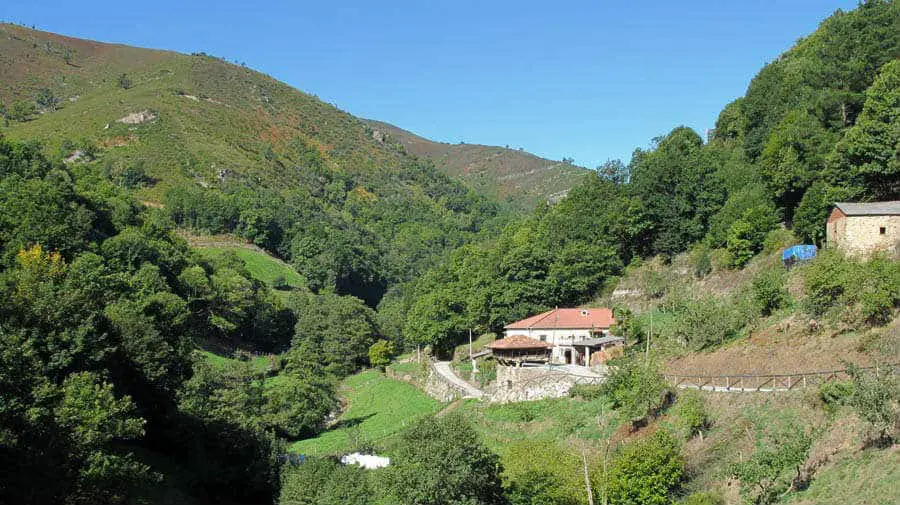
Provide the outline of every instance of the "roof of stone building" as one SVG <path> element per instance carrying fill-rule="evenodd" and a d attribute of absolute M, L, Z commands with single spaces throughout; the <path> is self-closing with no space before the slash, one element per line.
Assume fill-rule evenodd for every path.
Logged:
<path fill-rule="evenodd" d="M 847 202 L 838 202 L 835 204 L 845 215 L 850 216 L 875 215 L 900 215 L 900 201 L 886 201 L 882 202 L 859 203 Z"/>
<path fill-rule="evenodd" d="M 518 349 L 545 349 L 553 347 L 548 343 L 522 335 L 514 335 L 491 342 L 487 347 L 497 350 Z"/>
<path fill-rule="evenodd" d="M 609 328 L 615 321 L 612 312 L 609 308 L 562 308 L 545 312 L 507 325 L 505 329 L 527 329 L 531 328 L 538 329 L 602 329 Z"/>

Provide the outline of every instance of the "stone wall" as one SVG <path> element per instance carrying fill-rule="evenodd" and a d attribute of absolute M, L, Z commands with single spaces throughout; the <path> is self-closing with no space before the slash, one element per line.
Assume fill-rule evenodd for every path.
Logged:
<path fill-rule="evenodd" d="M 829 246 L 838 248 L 850 256 L 865 257 L 876 251 L 884 251 L 896 256 L 900 245 L 900 216 L 885 216 L 844 216 L 828 219 L 826 235 Z M 885 231 L 884 235 L 879 232 L 883 227 Z"/>
<path fill-rule="evenodd" d="M 428 374 L 425 382 L 424 391 L 431 397 L 441 402 L 451 402 L 464 396 L 465 392 L 453 384 L 447 381 L 439 374 L 435 371 L 433 365 L 428 367 Z"/>
<path fill-rule="evenodd" d="M 566 371 L 549 369 L 544 367 L 523 367 L 497 366 L 497 379 L 485 392 L 487 401 L 494 403 L 504 403 L 562 397 L 567 396 L 570 389 L 576 384 L 599 384 L 604 378 L 599 376 L 574 374 Z"/>

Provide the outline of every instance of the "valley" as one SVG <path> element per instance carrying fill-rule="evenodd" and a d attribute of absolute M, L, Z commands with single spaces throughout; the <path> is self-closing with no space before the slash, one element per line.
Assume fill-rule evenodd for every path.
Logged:
<path fill-rule="evenodd" d="M 415 505 L 766 505 L 858 503 L 892 505 L 900 499 L 900 317 L 900 3 L 870 0 L 832 14 L 759 70 L 742 95 L 723 107 L 708 136 L 679 125 L 636 148 L 629 161 L 611 160 L 594 170 L 505 147 L 435 142 L 384 122 L 361 118 L 251 68 L 200 52 L 187 54 L 79 39 L 8 23 L 0 24 L 0 430 L 0 503 Z M 352 452 L 389 458 L 387 467 L 369 470 L 339 459 Z"/>

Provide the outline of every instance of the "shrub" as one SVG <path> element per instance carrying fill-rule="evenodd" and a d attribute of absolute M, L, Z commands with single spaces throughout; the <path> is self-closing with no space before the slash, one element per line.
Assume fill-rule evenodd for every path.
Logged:
<path fill-rule="evenodd" d="M 601 388 L 602 393 L 609 396 L 613 401 L 613 407 L 621 410 L 624 415 L 633 422 L 643 420 L 650 416 L 654 415 L 665 406 L 671 393 L 670 389 L 659 372 L 658 366 L 653 362 L 646 362 L 630 357 L 617 361 L 606 380 L 602 383 Z"/>
<path fill-rule="evenodd" d="M 670 494 L 681 482 L 684 475 L 684 463 L 681 456 L 678 442 L 666 431 L 660 430 L 648 437 L 625 445 L 614 457 L 605 480 L 605 491 L 610 502 L 619 505 L 662 505 L 670 503 Z"/>
<path fill-rule="evenodd" d="M 386 340 L 380 340 L 369 347 L 368 353 L 370 364 L 374 367 L 382 369 L 389 364 L 395 351 L 393 343 Z"/>
<path fill-rule="evenodd" d="M 844 315 L 851 321 L 873 325 L 885 324 L 891 320 L 894 310 L 900 303 L 900 263 L 883 257 L 879 256 L 866 263 L 862 263 L 846 258 L 836 251 L 825 251 L 804 269 L 803 276 L 806 292 L 805 309 L 813 315 L 820 315 L 839 307 L 850 307 L 851 311 L 844 311 Z"/>
<path fill-rule="evenodd" d="M 781 268 L 776 266 L 763 271 L 753 279 L 751 289 L 754 300 L 759 307 L 761 313 L 766 316 L 787 305 L 789 297 L 789 294 L 785 286 L 786 272 Z"/>
<path fill-rule="evenodd" d="M 892 372 L 891 366 L 882 365 L 869 372 L 865 371 L 854 365 L 849 364 L 848 369 L 852 382 L 852 393 L 849 398 L 849 403 L 860 418 L 866 422 L 869 428 L 870 440 L 880 444 L 889 444 L 896 436 L 896 432 L 900 426 L 900 411 L 896 408 L 900 398 L 900 386 Z"/>
<path fill-rule="evenodd" d="M 126 90 L 131 89 L 132 83 L 129 77 L 124 72 L 117 78 L 117 85 L 122 89 Z"/>
<path fill-rule="evenodd" d="M 785 416 L 781 418 L 759 423 L 756 430 L 755 450 L 752 456 L 732 466 L 732 472 L 741 482 L 741 492 L 748 498 L 761 505 L 773 503 L 783 494 L 793 488 L 800 475 L 800 467 L 806 459 L 812 439 L 798 423 L 796 419 Z"/>
<path fill-rule="evenodd" d="M 839 406 L 844 405 L 848 405 L 853 394 L 853 386 L 852 382 L 846 382 L 828 381 L 820 385 L 819 392 L 819 397 L 828 411 L 833 411 Z"/>
<path fill-rule="evenodd" d="M 704 400 L 698 391 L 686 390 L 680 394 L 673 408 L 676 417 L 676 424 L 685 434 L 689 438 L 696 433 L 702 434 L 702 430 L 708 427 L 709 421 Z"/>
<path fill-rule="evenodd" d="M 290 287 L 287 282 L 284 276 L 279 273 L 272 281 L 272 285 L 273 289 L 280 290 L 286 290 Z"/>
<path fill-rule="evenodd" d="M 725 499 L 719 494 L 711 492 L 701 492 L 697 493 L 693 493 L 681 501 L 681 505 L 725 505 Z"/>
<path fill-rule="evenodd" d="M 569 391 L 569 397 L 574 398 L 578 398 L 589 401 L 596 400 L 602 397 L 604 393 L 601 385 L 591 384 L 575 384 Z"/>
<path fill-rule="evenodd" d="M 363 469 L 354 465 L 343 465 L 332 458 L 309 458 L 298 466 L 285 465 L 281 473 L 281 486 L 279 503 L 284 504 L 334 505 L 338 504 L 355 505 L 366 505 L 372 502 L 370 489 Z"/>
<path fill-rule="evenodd" d="M 779 251 L 787 247 L 798 244 L 798 241 L 793 232 L 787 229 L 779 227 L 769 232 L 766 236 L 763 242 L 763 253 L 770 254 Z"/>
<path fill-rule="evenodd" d="M 664 326 L 659 333 L 661 337 L 670 339 L 685 347 L 696 350 L 700 350 L 711 346 L 720 344 L 733 337 L 742 329 L 747 322 L 749 317 L 748 310 L 740 300 L 724 300 L 711 296 L 703 296 L 695 299 L 683 298 L 673 298 L 664 308 L 674 319 L 673 324 Z"/>
<path fill-rule="evenodd" d="M 711 273 L 713 268 L 712 263 L 711 252 L 708 246 L 704 245 L 698 245 L 692 252 L 690 256 L 690 263 L 692 267 L 694 277 L 699 279 L 705 277 Z"/>
<path fill-rule="evenodd" d="M 840 253 L 828 250 L 822 252 L 802 271 L 806 294 L 806 310 L 814 315 L 821 315 L 839 303 L 844 295 L 847 286 L 851 285 L 851 280 L 854 274 L 851 262 L 847 261 Z"/>
<path fill-rule="evenodd" d="M 30 101 L 17 101 L 12 104 L 9 111 L 8 116 L 11 120 L 23 122 L 28 121 L 37 113 L 37 109 L 34 103 Z"/>
<path fill-rule="evenodd" d="M 442 418 L 426 417 L 402 433 L 393 454 L 391 466 L 384 471 L 386 488 L 392 499 L 384 503 L 414 503 L 422 505 L 437 505 L 461 503 L 503 503 L 500 459 L 484 445 L 471 425 L 458 413 L 452 413 Z"/>

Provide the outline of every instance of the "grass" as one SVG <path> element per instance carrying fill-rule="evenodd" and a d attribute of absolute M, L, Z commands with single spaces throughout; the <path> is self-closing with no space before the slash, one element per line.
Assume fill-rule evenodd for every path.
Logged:
<path fill-rule="evenodd" d="M 396 434 L 409 424 L 426 415 L 437 412 L 442 405 L 408 383 L 389 378 L 377 371 L 366 371 L 344 379 L 342 386 L 342 392 L 348 406 L 337 425 L 332 429 L 314 438 L 294 442 L 290 447 L 291 452 L 313 455 L 339 454 L 354 449 L 356 445 L 379 442 Z"/>
<path fill-rule="evenodd" d="M 200 350 L 199 353 L 212 365 L 217 368 L 222 369 L 228 368 L 233 366 L 237 363 L 241 362 L 240 360 L 219 355 L 209 351 L 204 350 Z M 268 371 L 270 364 L 270 360 L 268 356 L 255 356 L 248 361 L 254 370 L 262 373 Z"/>
<path fill-rule="evenodd" d="M 805 490 L 792 496 L 788 503 L 794 504 L 839 505 L 854 503 L 870 505 L 895 505 L 900 499 L 900 449 L 896 448 L 864 451 L 856 457 L 843 460 L 817 473 L 809 487 Z"/>
<path fill-rule="evenodd" d="M 252 277 L 272 287 L 274 282 L 279 276 L 285 280 L 286 285 L 292 288 L 302 288 L 306 286 L 305 280 L 286 263 L 264 252 L 237 246 L 232 247 L 228 246 L 222 247 L 218 246 L 199 249 L 202 254 L 214 257 L 233 253 L 243 261 L 245 267 Z"/>

